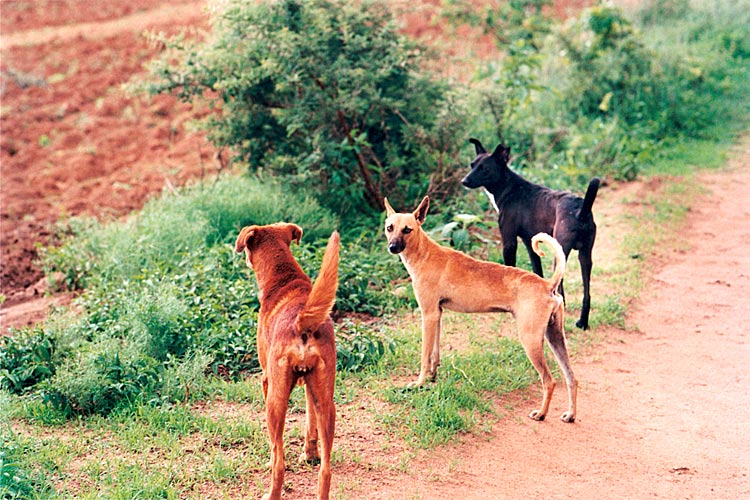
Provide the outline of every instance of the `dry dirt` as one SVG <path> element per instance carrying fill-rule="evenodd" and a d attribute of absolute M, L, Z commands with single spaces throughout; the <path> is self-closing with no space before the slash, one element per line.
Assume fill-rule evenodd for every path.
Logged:
<path fill-rule="evenodd" d="M 744 140 L 729 171 L 701 175 L 710 194 L 694 201 L 682 243 L 668 252 L 627 323 L 635 328 L 600 332 L 607 341 L 573 362 L 581 384 L 578 421 L 570 426 L 556 419 L 564 399 L 558 389 L 549 421 L 537 424 L 524 418 L 527 408 L 538 396 L 536 387 L 512 397 L 513 410 L 486 435 L 465 438 L 461 444 L 422 454 L 408 465 L 408 473 L 369 473 L 356 464 L 341 463 L 334 468 L 334 488 L 349 484 L 370 487 L 364 498 L 376 499 L 653 498 L 750 498 L 750 418 L 746 413 L 750 405 L 750 340 L 745 326 L 750 322 L 750 263 L 746 250 L 750 238 L 750 141 Z M 0 230 L 2 294 L 7 298 L 0 311 L 3 329 L 40 320 L 50 302 L 66 298 L 39 299 L 46 289 L 35 261 L 37 243 L 49 244 L 54 222 L 65 216 L 84 214 L 105 218 L 122 217 L 165 188 L 217 172 L 214 152 L 201 136 L 185 129 L 187 120 L 204 112 L 163 96 L 152 101 L 125 96 L 119 86 L 142 71 L 142 65 L 158 52 L 139 35 L 144 29 L 175 30 L 183 26 L 205 26 L 204 2 L 147 0 L 99 2 L 95 11 L 87 0 L 3 1 L 0 5 L 1 134 L 0 139 Z M 343 424 L 336 442 L 374 452 L 370 435 L 347 434 L 346 415 L 339 416 Z M 623 207 L 615 200 L 622 194 L 604 189 L 596 205 L 598 220 Z M 296 487 L 287 498 L 305 498 L 309 473 L 289 477 Z M 600 251 L 618 228 L 601 224 Z M 434 30 L 433 25 L 416 26 L 418 18 L 409 18 L 411 32 L 420 34 Z M 630 196 L 637 196 L 648 185 L 633 185 Z"/>
<path fill-rule="evenodd" d="M 201 135 L 188 132 L 185 123 L 202 112 L 165 95 L 152 100 L 127 96 L 120 87 L 132 77 L 144 73 L 143 65 L 156 55 L 159 47 L 150 46 L 141 34 L 145 30 L 175 31 L 181 27 L 206 25 L 203 2 L 167 2 L 152 0 L 99 2 L 94 10 L 86 1 L 57 0 L 48 2 L 4 1 L 0 4 L 2 36 L 0 40 L 0 89 L 2 126 L 0 138 L 0 251 L 3 330 L 42 318 L 47 301 L 30 301 L 44 294 L 46 284 L 37 263 L 37 244 L 50 244 L 55 221 L 68 216 L 89 215 L 104 219 L 120 217 L 143 205 L 146 200 L 167 186 L 178 185 L 216 170 L 213 152 Z"/>

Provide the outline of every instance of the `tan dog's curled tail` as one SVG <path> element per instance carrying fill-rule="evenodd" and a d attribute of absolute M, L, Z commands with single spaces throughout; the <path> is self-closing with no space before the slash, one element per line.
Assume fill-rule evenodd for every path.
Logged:
<path fill-rule="evenodd" d="M 315 330 L 329 315 L 335 302 L 338 283 L 338 270 L 340 239 L 339 233 L 335 230 L 330 237 L 324 255 L 320 271 L 313 285 L 307 301 L 296 322 L 297 331 Z"/>
<path fill-rule="evenodd" d="M 543 242 L 549 245 L 554 251 L 555 257 L 554 261 L 553 274 L 549 280 L 551 293 L 556 294 L 559 286 L 563 278 L 566 266 L 566 260 L 564 252 L 560 244 L 551 236 L 545 233 L 539 233 L 532 237 L 532 249 L 540 256 L 545 256 L 544 252 L 540 249 L 539 245 Z"/>

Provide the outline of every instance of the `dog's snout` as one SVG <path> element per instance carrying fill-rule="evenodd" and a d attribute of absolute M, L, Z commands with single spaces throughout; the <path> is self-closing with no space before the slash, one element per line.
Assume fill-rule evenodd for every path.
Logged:
<path fill-rule="evenodd" d="M 477 176 L 472 176 L 471 172 L 465 176 L 461 181 L 461 184 L 465 187 L 472 189 L 479 187 L 479 183 L 478 182 L 477 183 L 475 177 Z"/>
<path fill-rule="evenodd" d="M 388 251 L 392 254 L 397 254 L 403 251 L 404 247 L 403 242 L 402 242 L 398 240 L 393 240 L 388 243 Z"/>

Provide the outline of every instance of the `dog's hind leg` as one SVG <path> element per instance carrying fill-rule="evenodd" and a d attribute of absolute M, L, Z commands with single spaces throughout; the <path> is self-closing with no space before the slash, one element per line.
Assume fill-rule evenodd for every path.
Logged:
<path fill-rule="evenodd" d="M 576 326 L 584 330 L 588 329 L 588 322 L 590 307 L 590 283 L 592 268 L 592 264 L 591 247 L 580 249 L 578 257 L 580 263 L 583 287 L 583 295 L 581 312 L 579 320 L 576 322 Z"/>
<path fill-rule="evenodd" d="M 262 373 L 261 377 L 262 391 L 263 395 L 264 403 L 267 403 L 268 383 L 268 377 L 265 371 L 265 369 Z"/>
<path fill-rule="evenodd" d="M 541 406 L 539 410 L 535 410 L 530 413 L 529 417 L 535 420 L 544 420 L 548 412 L 551 399 L 555 386 L 555 382 L 546 363 L 544 352 L 544 334 L 542 330 L 545 325 L 540 325 L 537 314 L 533 309 L 529 309 L 523 314 L 516 314 L 517 321 L 520 338 L 527 356 L 537 371 L 541 380 L 543 397 Z"/>
<path fill-rule="evenodd" d="M 328 500 L 331 481 L 331 455 L 335 429 L 335 407 L 334 400 L 335 364 L 331 370 L 327 366 L 324 370 L 314 373 L 308 380 L 308 406 L 311 399 L 317 416 L 317 432 L 319 436 L 320 452 L 320 468 L 318 478 L 318 500 Z"/>
<path fill-rule="evenodd" d="M 561 420 L 565 422 L 574 422 L 576 415 L 577 393 L 578 383 L 574 375 L 571 367 L 566 345 L 566 341 L 563 326 L 563 311 L 561 307 L 551 317 L 546 330 L 545 336 L 565 378 L 568 391 L 568 402 L 569 406 L 568 410 L 562 414 Z"/>
<path fill-rule="evenodd" d="M 304 452 L 300 458 L 300 462 L 305 462 L 315 464 L 320 461 L 320 456 L 318 446 L 318 438 L 319 440 L 317 411 L 314 402 L 314 395 L 309 383 L 305 385 L 306 401 L 306 418 L 305 447 Z"/>
<path fill-rule="evenodd" d="M 283 444 L 283 436 L 289 397 L 293 385 L 284 369 L 276 369 L 269 367 L 271 371 L 268 378 L 268 391 L 266 401 L 266 414 L 268 431 L 271 447 L 271 462 L 272 476 L 271 487 L 268 493 L 264 495 L 263 500 L 280 500 L 283 487 L 285 464 Z"/>
<path fill-rule="evenodd" d="M 331 481 L 331 457 L 333 440 L 335 429 L 335 406 L 332 404 L 327 407 L 321 408 L 319 418 L 319 431 L 321 438 L 321 445 L 322 451 L 318 482 L 318 500 L 328 500 Z"/>

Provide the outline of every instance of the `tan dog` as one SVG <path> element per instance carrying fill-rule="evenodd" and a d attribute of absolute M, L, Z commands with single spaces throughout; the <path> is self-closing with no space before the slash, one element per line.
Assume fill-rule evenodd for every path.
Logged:
<path fill-rule="evenodd" d="M 336 352 L 333 323 L 329 315 L 334 304 L 338 281 L 339 235 L 334 231 L 328 242 L 319 274 L 314 285 L 295 260 L 289 248 L 293 239 L 299 243 L 303 230 L 294 224 L 278 223 L 273 225 L 243 227 L 236 242 L 236 252 L 245 251 L 247 264 L 255 271 L 260 290 L 260 307 L 257 346 L 262 372 L 262 383 L 271 448 L 272 485 L 264 500 L 277 500 L 281 498 L 285 466 L 283 444 L 283 434 L 290 393 L 295 384 L 305 384 L 307 416 L 304 460 L 311 462 L 321 460 L 318 482 L 318 500 L 328 499 L 331 481 L 330 460 L 335 424 L 334 388 L 336 364 Z M 318 441 L 322 447 L 319 454 Z"/>
<path fill-rule="evenodd" d="M 533 237 L 533 249 L 539 255 L 543 255 L 538 245 L 543 241 L 555 250 L 555 265 L 552 278 L 546 280 L 531 272 L 490 262 L 480 261 L 458 251 L 436 244 L 422 229 L 429 205 L 429 198 L 425 197 L 413 213 L 396 213 L 386 199 L 387 218 L 385 222 L 385 232 L 390 253 L 399 255 L 411 278 L 414 290 L 422 315 L 422 345 L 421 368 L 418 380 L 410 385 L 421 386 L 427 379 L 434 380 L 440 363 L 439 345 L 441 316 L 443 309 L 469 313 L 496 312 L 510 312 L 516 318 L 519 335 L 525 351 L 541 378 L 543 397 L 541 408 L 531 412 L 530 418 L 542 421 L 546 416 L 555 385 L 544 357 L 545 336 L 563 372 L 568 386 L 569 408 L 560 418 L 566 422 L 574 422 L 576 409 L 577 383 L 570 366 L 563 327 L 564 306 L 562 298 L 557 291 L 565 269 L 565 258 L 562 248 L 551 236 L 541 233 Z"/>

